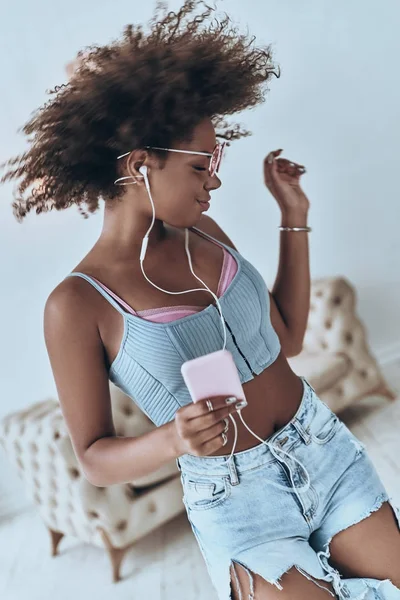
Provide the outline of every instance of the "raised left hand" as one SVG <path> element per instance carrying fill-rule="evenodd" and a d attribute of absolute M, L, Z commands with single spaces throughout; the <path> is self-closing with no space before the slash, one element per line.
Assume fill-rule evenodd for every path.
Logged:
<path fill-rule="evenodd" d="M 283 158 L 277 158 L 283 150 L 277 150 L 269 153 L 264 160 L 264 180 L 266 186 L 277 201 L 283 213 L 307 213 L 310 205 L 309 201 L 300 185 L 300 176 L 306 172 L 304 166 Z"/>

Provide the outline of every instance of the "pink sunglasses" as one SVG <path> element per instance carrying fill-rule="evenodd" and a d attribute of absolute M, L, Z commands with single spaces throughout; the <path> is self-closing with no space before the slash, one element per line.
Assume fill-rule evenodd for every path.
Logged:
<path fill-rule="evenodd" d="M 226 141 L 222 143 L 217 143 L 212 153 L 200 152 L 183 150 L 159 147 L 145 146 L 145 148 L 161 150 L 180 153 L 185 153 L 189 154 L 209 156 L 210 157 L 210 161 L 208 170 L 211 177 L 218 173 L 227 143 Z M 119 159 L 130 154 L 130 151 L 117 157 Z"/>

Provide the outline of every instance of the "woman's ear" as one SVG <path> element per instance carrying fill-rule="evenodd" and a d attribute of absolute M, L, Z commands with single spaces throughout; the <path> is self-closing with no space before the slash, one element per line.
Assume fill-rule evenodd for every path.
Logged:
<path fill-rule="evenodd" d="M 126 167 L 126 171 L 127 175 L 131 176 L 139 185 L 144 184 L 144 179 L 145 173 L 141 171 L 144 169 L 147 175 L 149 167 L 149 161 L 146 152 L 134 151 L 127 158 Z"/>

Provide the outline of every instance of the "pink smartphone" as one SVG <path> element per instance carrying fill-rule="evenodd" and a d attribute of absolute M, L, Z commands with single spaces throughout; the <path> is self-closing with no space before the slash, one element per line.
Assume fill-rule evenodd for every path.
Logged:
<path fill-rule="evenodd" d="M 181 368 L 181 372 L 194 402 L 214 396 L 233 396 L 241 400 L 246 400 L 240 377 L 231 352 L 227 350 L 221 350 L 184 362 Z"/>

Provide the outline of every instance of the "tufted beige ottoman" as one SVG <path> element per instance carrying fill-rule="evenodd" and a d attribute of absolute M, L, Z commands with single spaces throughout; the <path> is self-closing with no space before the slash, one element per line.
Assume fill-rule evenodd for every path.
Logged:
<path fill-rule="evenodd" d="M 322 400 L 334 411 L 338 412 L 367 396 L 380 395 L 394 401 L 396 395 L 388 386 L 384 379 L 379 366 L 369 347 L 366 328 L 356 314 L 356 294 L 354 288 L 347 279 L 341 277 L 316 279 L 312 281 L 311 288 L 310 310 L 302 352 L 298 355 L 288 359 L 293 370 L 300 375 L 304 375 L 314 387 Z"/>
<path fill-rule="evenodd" d="M 92 486 L 85 478 L 76 459 L 58 402 L 50 399 L 35 404 L 24 410 L 8 415 L 0 424 L 0 439 L 8 457 L 15 465 L 30 497 L 33 501 L 50 533 L 53 557 L 57 554 L 58 545 L 64 535 L 71 535 L 83 541 L 106 548 L 112 562 L 113 582 L 120 580 L 120 566 L 126 552 L 137 540 L 184 510 L 179 472 L 174 461 L 149 476 L 129 483 L 103 487 Z M 153 424 L 139 411 L 130 398 L 110 383 L 114 421 L 118 436 L 138 436 L 153 428 Z"/>

